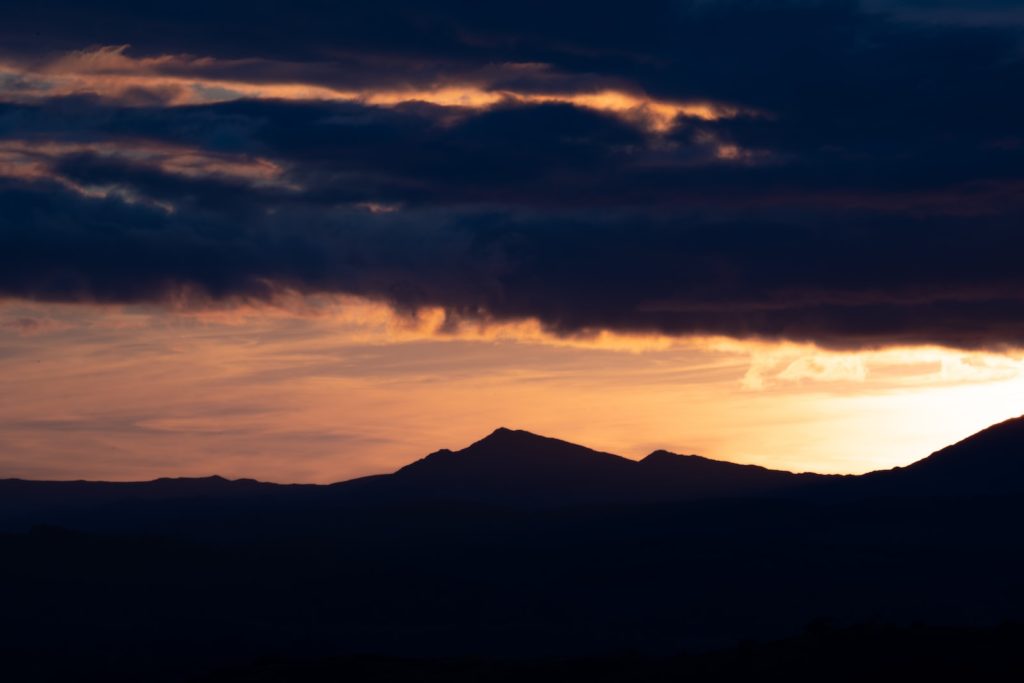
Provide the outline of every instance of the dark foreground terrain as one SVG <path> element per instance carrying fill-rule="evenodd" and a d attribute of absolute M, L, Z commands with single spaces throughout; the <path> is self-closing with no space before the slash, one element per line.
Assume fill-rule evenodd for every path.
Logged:
<path fill-rule="evenodd" d="M 263 659 L 244 666 L 214 671 L 197 680 L 206 683 L 321 683 L 343 681 L 447 683 L 541 681 L 612 683 L 687 681 L 735 681 L 780 680 L 786 681 L 945 680 L 1019 680 L 1023 676 L 1024 626 L 1009 623 L 986 629 L 940 628 L 917 626 L 898 628 L 875 625 L 836 629 L 825 623 L 814 623 L 801 635 L 784 640 L 761 643 L 748 642 L 726 649 L 664 657 L 625 656 L 587 659 L 509 660 L 454 659 L 446 660 L 404 659 L 366 656 L 302 662 Z"/>
<path fill-rule="evenodd" d="M 126 484 L 0 481 L 0 653 L 9 680 L 274 681 L 395 680 L 676 680 L 776 674 L 831 679 L 950 672 L 995 677 L 996 666 L 1020 671 L 1021 628 L 1011 624 L 1024 621 L 1024 420 L 1005 422 L 907 468 L 857 477 L 798 476 L 673 454 L 654 454 L 641 464 L 521 432 L 500 431 L 460 452 L 441 451 L 395 474 L 330 486 L 281 486 L 215 478 Z"/>

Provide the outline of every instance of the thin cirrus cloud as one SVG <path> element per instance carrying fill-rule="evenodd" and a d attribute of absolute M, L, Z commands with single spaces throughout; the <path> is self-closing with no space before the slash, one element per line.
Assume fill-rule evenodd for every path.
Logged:
<path fill-rule="evenodd" d="M 996 349 L 1024 345 L 1024 279 L 1020 266 L 1024 145 L 1018 129 L 1024 113 L 1021 24 L 994 6 L 983 21 L 956 20 L 955 2 L 921 13 L 922 3 L 639 2 L 628 13 L 526 2 L 514 8 L 386 2 L 335 8 L 301 1 L 285 13 L 224 3 L 179 3 L 175 10 L 137 8 L 115 13 L 64 2 L 25 3 L 1 29 L 0 109 L 0 295 L 27 299 L 112 303 L 267 301 L 287 292 L 360 296 L 406 312 L 440 308 L 452 325 L 534 322 L 547 334 L 706 335 L 805 342 L 846 349 L 923 344 Z M 213 31 L 230 18 L 232 32 Z"/>

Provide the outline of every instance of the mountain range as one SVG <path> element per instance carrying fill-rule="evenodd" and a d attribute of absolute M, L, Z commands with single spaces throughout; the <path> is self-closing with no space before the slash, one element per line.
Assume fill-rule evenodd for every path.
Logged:
<path fill-rule="evenodd" d="M 68 514 L 136 501 L 151 503 L 206 499 L 241 500 L 326 501 L 356 505 L 384 505 L 432 502 L 484 503 L 498 505 L 556 506 L 595 504 L 659 503 L 717 499 L 760 498 L 793 498 L 842 499 L 878 497 L 1003 495 L 1024 492 L 1024 416 L 999 423 L 910 465 L 856 476 L 788 472 L 657 450 L 638 461 L 521 430 L 499 428 L 486 437 L 458 451 L 441 449 L 388 475 L 377 475 L 328 485 L 264 483 L 249 479 L 230 480 L 217 476 L 201 478 L 164 478 L 146 482 L 111 482 L 0 480 L 0 525 L 10 528 L 14 520 L 39 521 L 33 515 Z"/>

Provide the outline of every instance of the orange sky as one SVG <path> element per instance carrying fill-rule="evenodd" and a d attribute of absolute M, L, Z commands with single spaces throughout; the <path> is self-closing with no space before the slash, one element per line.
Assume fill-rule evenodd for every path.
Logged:
<path fill-rule="evenodd" d="M 984 426 L 1024 412 L 1024 357 L 921 348 L 849 353 L 826 352 L 806 346 L 762 344 L 721 339 L 666 339 L 611 336 L 570 340 L 552 339 L 531 322 L 441 333 L 441 312 L 426 312 L 417 320 L 406 320 L 377 305 L 350 299 L 293 300 L 274 307 L 197 311 L 6 302 L 0 308 L 0 477 L 137 479 L 215 474 L 287 482 L 326 482 L 392 470 L 439 447 L 460 448 L 500 425 L 535 431 L 636 458 L 658 448 L 780 468 L 829 472 L 859 472 L 909 463 Z"/>

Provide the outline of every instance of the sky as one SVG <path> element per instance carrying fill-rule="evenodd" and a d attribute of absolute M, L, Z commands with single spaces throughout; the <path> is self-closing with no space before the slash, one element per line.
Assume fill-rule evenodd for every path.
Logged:
<path fill-rule="evenodd" d="M 853 473 L 907 464 L 990 424 L 1024 412 L 1024 4 L 991 0 L 517 2 L 226 2 L 124 3 L 11 0 L 0 25 L 0 477 L 128 480 L 209 475 L 323 483 L 394 469 L 440 447 L 460 448 L 501 426 L 525 429 L 637 458 L 657 448 L 792 470 Z"/>

